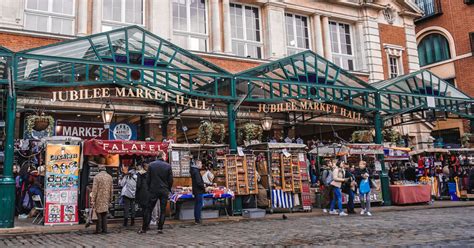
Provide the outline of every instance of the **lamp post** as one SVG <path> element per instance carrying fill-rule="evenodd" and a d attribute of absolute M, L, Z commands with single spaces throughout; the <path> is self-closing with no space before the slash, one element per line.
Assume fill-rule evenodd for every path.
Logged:
<path fill-rule="evenodd" d="M 101 109 L 101 114 L 104 125 L 104 128 L 108 129 L 113 118 L 115 111 L 114 107 L 110 103 L 106 103 Z"/>
<path fill-rule="evenodd" d="M 271 129 L 273 120 L 272 119 L 270 116 L 265 116 L 261 121 L 261 125 L 264 131 L 270 131 Z"/>

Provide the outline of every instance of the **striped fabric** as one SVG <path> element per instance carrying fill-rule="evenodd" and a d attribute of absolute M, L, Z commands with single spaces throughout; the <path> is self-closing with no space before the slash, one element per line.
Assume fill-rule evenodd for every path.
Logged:
<path fill-rule="evenodd" d="M 293 208 L 294 206 L 293 195 L 292 193 L 288 193 L 281 190 L 272 190 L 271 201 L 272 199 L 272 207 L 275 208 Z"/>

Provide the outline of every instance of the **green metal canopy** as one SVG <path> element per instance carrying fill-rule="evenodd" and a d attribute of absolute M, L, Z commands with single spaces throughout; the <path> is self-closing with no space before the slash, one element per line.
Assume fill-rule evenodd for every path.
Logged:
<path fill-rule="evenodd" d="M 462 117 L 469 118 L 474 118 L 471 106 L 474 102 L 472 98 L 455 87 L 427 70 L 421 70 L 406 75 L 387 80 L 377 82 L 371 85 L 379 91 L 381 100 L 381 110 L 389 114 L 395 114 L 417 112 L 430 109 L 437 111 L 449 112 Z"/>
<path fill-rule="evenodd" d="M 79 38 L 38 48 L 22 51 L 16 54 L 15 64 L 16 68 L 15 82 L 18 87 L 33 87 L 44 86 L 48 87 L 63 86 L 75 86 L 113 84 L 124 86 L 133 86 L 159 90 L 168 92 L 174 95 L 188 95 L 198 97 L 223 98 L 230 98 L 219 91 L 221 82 L 230 80 L 232 75 L 225 70 L 137 26 L 131 26 L 123 28 Z"/>
<path fill-rule="evenodd" d="M 0 46 L 0 84 L 7 84 L 8 82 L 8 65 L 10 62 L 13 55 L 13 52 L 6 48 Z"/>
<path fill-rule="evenodd" d="M 315 53 L 309 50 L 291 56 L 253 68 L 235 75 L 237 94 L 242 94 L 247 96 L 246 101 L 255 102 L 268 102 L 289 101 L 299 99 L 315 100 L 338 104 L 347 107 L 362 110 L 376 110 L 375 97 L 376 89 L 362 80 L 352 75 L 348 72 Z"/>

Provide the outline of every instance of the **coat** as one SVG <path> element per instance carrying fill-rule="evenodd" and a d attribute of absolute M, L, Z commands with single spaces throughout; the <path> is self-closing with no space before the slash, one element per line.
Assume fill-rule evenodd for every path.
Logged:
<path fill-rule="evenodd" d="M 136 190 L 138 177 L 136 174 L 135 170 L 132 169 L 121 179 L 119 183 L 122 188 L 121 195 L 127 197 L 131 199 L 134 199 L 136 194 Z"/>
<path fill-rule="evenodd" d="M 192 189 L 193 195 L 204 194 L 205 192 L 205 185 L 201 175 L 199 169 L 191 166 L 190 171 L 192 182 Z"/>
<path fill-rule="evenodd" d="M 168 195 L 171 191 L 173 183 L 173 177 L 171 165 L 166 162 L 162 160 L 158 160 L 151 163 L 148 170 L 147 175 L 147 185 L 149 192 L 151 196 L 162 195 Z"/>
<path fill-rule="evenodd" d="M 135 198 L 137 203 L 141 206 L 145 206 L 148 204 L 150 196 L 149 195 L 147 183 L 146 178 L 147 178 L 147 174 L 146 172 L 142 173 L 140 172 L 137 174 L 138 178 L 137 183 L 136 194 Z"/>
<path fill-rule="evenodd" d="M 93 180 L 93 185 L 91 195 L 91 203 L 93 207 L 97 213 L 101 213 L 108 212 L 109 208 L 109 204 L 110 204 L 112 200 L 113 188 L 113 179 L 106 171 L 102 171 L 96 175 Z"/>
<path fill-rule="evenodd" d="M 342 171 L 343 170 L 337 167 L 333 169 L 333 181 L 331 183 L 332 186 L 339 188 L 341 188 L 342 184 L 345 180 L 344 181 L 344 176 Z"/>

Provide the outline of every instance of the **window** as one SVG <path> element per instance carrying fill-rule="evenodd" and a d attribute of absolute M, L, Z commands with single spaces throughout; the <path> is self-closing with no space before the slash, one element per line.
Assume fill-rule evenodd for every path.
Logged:
<path fill-rule="evenodd" d="M 173 0 L 172 7 L 173 5 L 173 41 L 179 45 L 190 50 L 207 51 L 208 36 L 207 31 L 206 0 Z"/>
<path fill-rule="evenodd" d="M 400 76 L 402 71 L 401 68 L 400 58 L 396 56 L 389 56 L 389 76 L 390 78 L 394 78 Z"/>
<path fill-rule="evenodd" d="M 415 0 L 415 2 L 419 8 L 423 11 L 423 15 L 421 18 L 429 17 L 437 15 L 442 14 L 442 11 L 441 4 L 440 0 Z"/>
<path fill-rule="evenodd" d="M 308 22 L 307 17 L 286 13 L 285 16 L 286 29 L 287 47 L 287 51 L 288 55 L 294 54 L 305 50 L 310 49 L 309 42 L 309 37 Z"/>
<path fill-rule="evenodd" d="M 262 50 L 261 35 L 260 24 L 259 9 L 256 7 L 247 6 L 236 4 L 231 3 L 230 6 L 232 44 L 232 49 L 233 53 L 239 56 L 257 58 L 262 58 Z"/>
<path fill-rule="evenodd" d="M 332 48 L 333 62 L 339 66 L 347 70 L 354 70 L 354 62 L 355 58 L 353 50 L 353 45 L 351 33 L 351 26 L 347 24 L 330 21 L 330 36 Z"/>
<path fill-rule="evenodd" d="M 420 66 L 423 66 L 439 62 L 450 59 L 451 55 L 450 54 L 450 50 L 448 42 L 446 38 L 442 35 L 437 33 L 433 33 L 426 36 L 419 42 L 418 49 L 419 58 Z"/>
<path fill-rule="evenodd" d="M 74 35 L 74 8 L 75 4 L 74 0 L 27 0 L 25 10 L 25 22 L 24 29 L 30 30 L 60 34 L 70 35 Z"/>
<path fill-rule="evenodd" d="M 143 4 L 143 0 L 103 0 L 103 22 L 102 31 L 109 31 L 114 29 L 123 27 L 129 25 L 143 25 L 143 15 L 144 11 Z"/>

